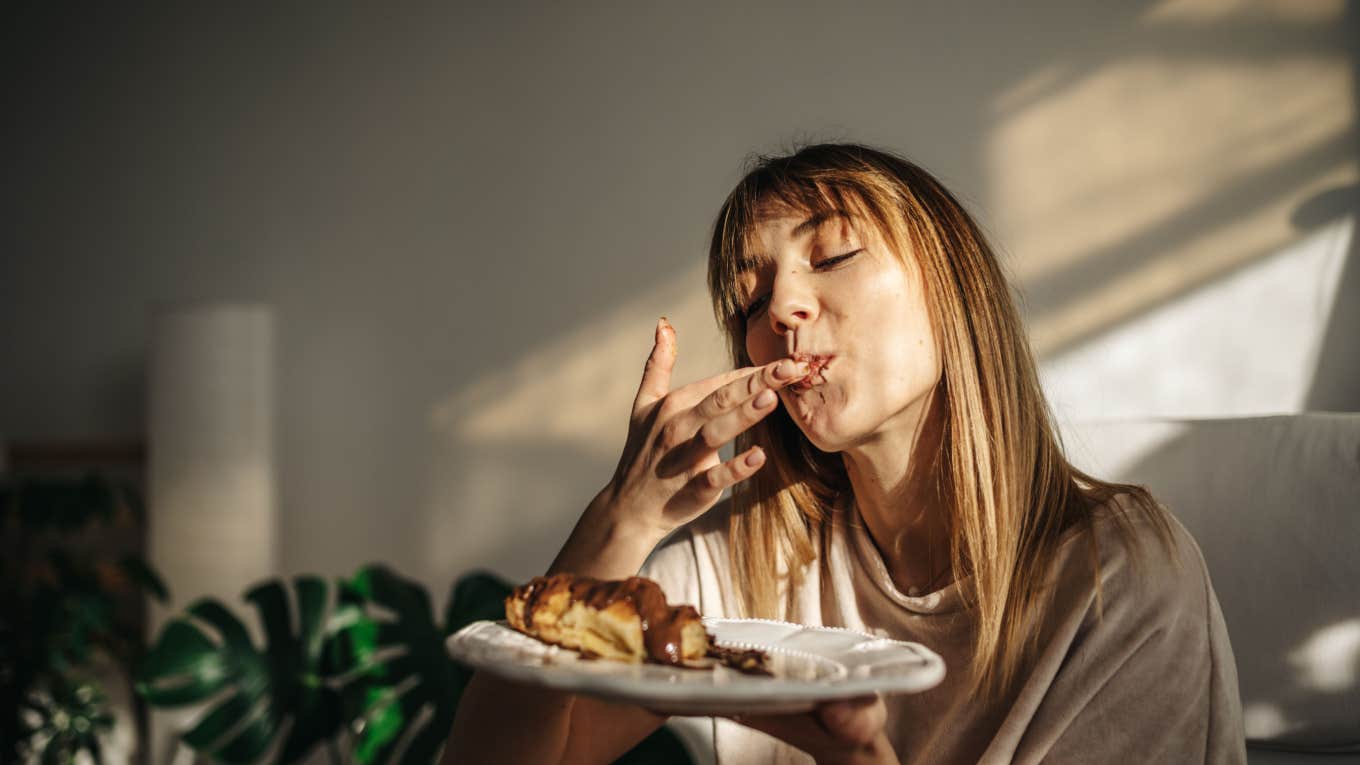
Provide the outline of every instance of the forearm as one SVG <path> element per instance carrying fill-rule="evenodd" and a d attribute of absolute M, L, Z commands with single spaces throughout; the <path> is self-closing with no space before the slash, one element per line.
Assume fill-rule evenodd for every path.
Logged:
<path fill-rule="evenodd" d="M 451 733 L 442 762 L 446 765 L 458 763 L 522 763 L 536 765 L 561 762 L 566 751 L 574 694 L 522 686 L 479 672 L 473 675 L 460 700 Z"/>
<path fill-rule="evenodd" d="M 653 549 L 665 535 L 664 530 L 649 528 L 642 524 L 630 521 L 626 510 L 612 503 L 612 498 L 607 489 L 595 497 L 581 517 L 547 573 L 570 573 L 604 579 L 620 579 L 635 575 Z"/>
<path fill-rule="evenodd" d="M 576 695 L 543 688 L 520 686 L 483 673 L 474 674 L 460 701 L 444 763 L 560 763 L 566 753 Z M 590 503 L 547 573 L 567 572 L 604 579 L 616 579 L 635 575 L 663 534 L 630 524 L 613 503 L 606 489 Z"/>

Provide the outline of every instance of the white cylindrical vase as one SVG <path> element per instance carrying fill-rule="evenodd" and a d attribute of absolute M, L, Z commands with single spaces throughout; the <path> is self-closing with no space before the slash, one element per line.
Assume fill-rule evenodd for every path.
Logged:
<path fill-rule="evenodd" d="M 272 312 L 267 306 L 244 304 L 198 304 L 157 308 L 151 316 L 151 347 L 148 374 L 148 559 L 163 577 L 172 596 L 168 607 L 151 605 L 149 639 L 153 640 L 165 621 L 202 596 L 222 599 L 259 636 L 253 613 L 242 609 L 240 595 L 253 584 L 277 573 L 278 556 L 274 443 L 274 326 Z M 148 746 L 151 762 L 182 763 L 196 760 L 178 738 L 203 711 L 197 704 L 190 708 L 151 711 Z"/>
<path fill-rule="evenodd" d="M 278 547 L 274 431 L 274 324 L 271 308 L 250 304 L 202 304 L 161 308 L 153 313 L 149 381 L 148 558 L 164 577 L 172 594 L 171 611 L 178 611 L 202 595 L 216 596 L 234 605 L 246 587 L 277 572 Z M 152 622 L 157 625 L 165 616 L 162 611 Z"/>

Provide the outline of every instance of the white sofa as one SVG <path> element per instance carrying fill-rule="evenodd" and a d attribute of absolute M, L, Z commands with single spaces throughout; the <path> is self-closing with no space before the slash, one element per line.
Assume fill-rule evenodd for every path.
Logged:
<path fill-rule="evenodd" d="M 1360 414 L 1307 414 L 1215 420 L 1151 420 L 1083 423 L 1063 428 L 1067 451 L 1075 463 L 1100 477 L 1144 484 L 1186 525 L 1200 544 L 1224 613 L 1237 662 L 1251 763 L 1360 763 Z"/>

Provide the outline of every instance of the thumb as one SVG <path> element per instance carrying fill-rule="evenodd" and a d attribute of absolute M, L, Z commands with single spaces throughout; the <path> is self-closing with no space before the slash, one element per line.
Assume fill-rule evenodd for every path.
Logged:
<path fill-rule="evenodd" d="M 823 704 L 815 711 L 822 725 L 833 737 L 845 742 L 857 744 L 869 743 L 883 727 L 886 722 L 886 707 L 878 696 L 867 696 Z"/>
<path fill-rule="evenodd" d="M 675 329 L 663 315 L 656 326 L 654 346 L 647 360 L 638 393 L 634 403 L 634 412 L 658 400 L 669 392 L 672 372 L 677 354 Z"/>

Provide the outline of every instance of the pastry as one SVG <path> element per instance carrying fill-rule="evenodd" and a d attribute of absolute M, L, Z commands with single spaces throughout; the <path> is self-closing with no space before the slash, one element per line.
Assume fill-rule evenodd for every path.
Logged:
<path fill-rule="evenodd" d="M 636 577 L 618 581 L 605 581 L 568 574 L 558 574 L 547 577 L 538 577 L 515 589 L 505 601 L 507 622 L 515 629 L 545 642 L 580 651 L 583 655 L 637 663 L 647 661 L 675 665 L 702 663 L 712 642 L 696 610 L 691 605 L 669 606 L 659 586 L 652 580 Z"/>
<path fill-rule="evenodd" d="M 647 662 L 701 668 L 721 663 L 747 673 L 767 674 L 763 651 L 735 652 L 715 646 L 696 609 L 689 605 L 669 605 L 658 583 L 640 576 L 611 582 L 566 573 L 536 578 L 514 589 L 505 601 L 506 617 L 510 627 L 545 642 L 577 651 L 586 657 L 637 663 Z"/>

